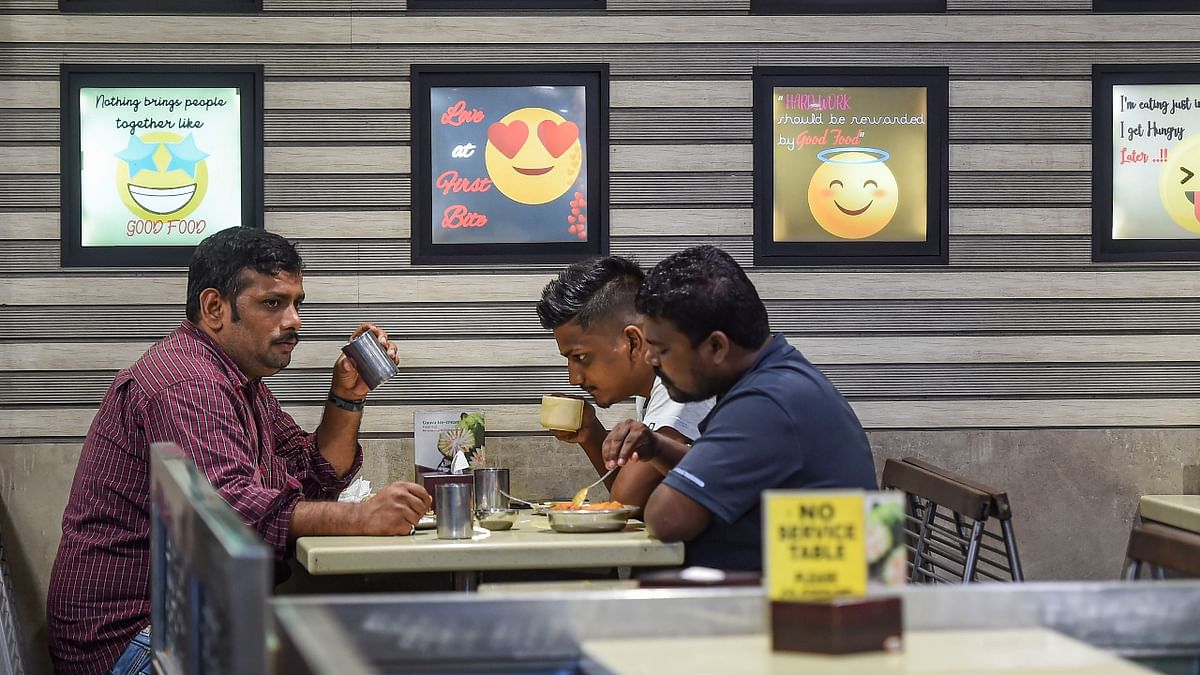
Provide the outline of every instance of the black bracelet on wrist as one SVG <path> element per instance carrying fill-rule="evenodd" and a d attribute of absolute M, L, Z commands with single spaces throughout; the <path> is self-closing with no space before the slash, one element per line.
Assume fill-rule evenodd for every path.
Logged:
<path fill-rule="evenodd" d="M 330 393 L 327 401 L 336 407 L 351 412 L 362 412 L 364 408 L 365 399 L 351 400 L 342 398 L 332 393 Z"/>

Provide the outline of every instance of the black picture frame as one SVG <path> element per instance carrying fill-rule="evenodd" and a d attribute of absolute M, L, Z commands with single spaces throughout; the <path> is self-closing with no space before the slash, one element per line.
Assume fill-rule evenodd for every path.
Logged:
<path fill-rule="evenodd" d="M 948 263 L 948 187 L 949 183 L 948 138 L 948 69 L 944 67 L 886 68 L 806 68 L 758 67 L 753 70 L 754 216 L 754 258 L 756 266 L 833 265 L 936 265 Z M 811 198 L 805 203 L 822 239 L 806 240 L 776 240 L 776 144 L 783 138 L 777 133 L 775 111 L 776 88 L 805 88 L 825 89 L 923 89 L 925 93 L 925 209 L 905 206 L 898 185 L 892 213 L 875 232 L 857 239 L 839 238 L 811 210 Z M 828 127 L 822 137 L 813 137 L 818 172 L 827 164 L 864 164 L 860 161 L 838 161 L 832 153 L 844 144 L 829 138 L 833 113 L 829 111 L 823 121 L 814 117 L 812 123 Z M 919 231 L 923 213 L 923 240 L 889 240 L 887 236 L 871 238 L 895 224 Z M 876 159 L 866 163 L 883 163 L 890 158 L 889 152 L 870 146 L 870 138 L 864 135 L 868 145 L 862 149 Z M 811 195 L 817 172 L 801 177 L 799 185 L 807 185 Z M 895 221 L 910 213 L 910 221 Z M 861 215 L 840 208 L 849 216 Z"/>
<path fill-rule="evenodd" d="M 237 225 L 263 228 L 263 67 L 259 65 L 134 65 L 128 66 L 63 64 L 60 69 L 61 197 L 61 263 L 63 267 L 166 267 L 187 266 L 196 242 L 183 245 L 127 245 L 85 244 L 83 229 L 83 165 L 84 149 L 81 145 L 81 89 L 88 88 L 178 89 L 183 88 L 233 88 L 238 90 L 239 106 L 237 113 L 239 165 L 240 175 L 236 185 L 239 202 Z M 162 222 L 164 227 L 171 229 L 170 223 L 188 220 L 193 230 L 200 221 L 183 216 L 179 219 L 141 217 L 130 208 L 128 222 Z M 189 233 L 193 240 L 232 225 Z"/>
<path fill-rule="evenodd" d="M 947 0 L 760 0 L 751 0 L 750 14 L 777 15 L 829 14 L 908 14 L 945 13 L 947 9 Z"/>
<path fill-rule="evenodd" d="M 145 14 L 225 14 L 258 13 L 263 9 L 262 0 L 58 0 L 59 11 L 65 13 L 122 13 Z"/>
<path fill-rule="evenodd" d="M 544 11 L 548 12 L 559 11 L 604 11 L 606 7 L 606 0 L 408 0 L 406 9 L 410 12 L 432 12 L 441 13 L 503 11 Z"/>
<path fill-rule="evenodd" d="M 1139 111 L 1140 101 L 1129 96 L 1119 100 L 1116 87 L 1126 85 L 1140 87 L 1183 86 L 1193 88 L 1183 100 L 1190 100 L 1188 114 L 1197 120 L 1196 132 L 1200 132 L 1200 64 L 1094 64 L 1092 75 L 1093 108 L 1092 179 L 1092 260 L 1098 262 L 1200 261 L 1200 217 L 1196 217 L 1195 202 L 1200 196 L 1200 138 L 1187 136 L 1184 128 L 1170 123 L 1171 109 Z M 1127 213 L 1130 217 L 1127 227 L 1155 237 L 1115 237 L 1117 218 L 1124 220 Z M 1167 193 L 1177 176 L 1180 187 L 1192 180 L 1197 190 Z M 1150 96 L 1170 107 L 1177 96 L 1149 91 Z M 1131 103 L 1134 107 L 1129 116 L 1118 120 L 1115 108 L 1129 109 Z M 1117 171 L 1122 173 L 1119 192 L 1115 190 Z M 1165 236 L 1177 231 L 1181 238 Z M 1172 151 L 1187 145 L 1181 154 Z M 1189 230 L 1196 236 L 1185 236 Z M 1117 148 L 1119 134 L 1121 147 Z"/>
<path fill-rule="evenodd" d="M 608 119 L 609 97 L 607 64 L 541 64 L 484 66 L 414 65 L 411 69 L 412 158 L 412 234 L 411 261 L 413 265 L 491 263 L 563 263 L 606 254 L 609 246 L 608 209 Z M 547 121 L 559 128 L 574 127 L 576 141 L 555 158 L 578 151 L 581 155 L 579 168 L 556 174 L 567 186 L 561 194 L 553 184 L 548 201 L 522 203 L 505 193 L 506 186 L 492 181 L 504 176 L 509 193 L 520 178 L 502 173 L 493 174 L 487 163 L 489 156 L 504 162 L 490 139 L 493 126 L 508 118 L 510 127 L 518 121 L 507 116 L 546 108 L 534 104 L 538 97 L 566 96 L 571 90 L 584 96 L 582 109 L 560 109 L 561 125 L 548 118 L 539 122 L 536 133 L 541 145 L 530 145 L 529 125 L 521 121 L 526 132 L 513 151 L 526 152 L 531 148 L 546 148 L 540 129 Z M 471 124 L 464 132 L 474 149 L 468 157 L 451 158 L 459 145 L 440 147 L 434 162 L 433 106 L 438 105 L 438 125 L 458 127 Z M 477 118 L 455 126 L 443 118 L 450 110 L 440 104 L 458 98 L 467 114 L 475 113 Z M 445 179 L 453 171 L 453 177 L 471 181 L 478 189 L 450 192 Z M 530 106 L 500 98 L 494 107 L 488 97 L 503 97 L 508 91 L 529 97 Z M 468 235 L 489 224 L 496 225 L 494 242 Z M 481 216 L 485 219 L 478 229 L 456 226 Z M 549 233 L 549 237 L 516 240 L 512 237 L 528 237 L 530 231 Z M 435 167 L 442 186 L 440 197 L 435 191 Z M 461 98 L 461 92 L 475 90 L 475 96 Z M 540 171 L 559 171 L 562 165 L 556 165 Z M 587 172 L 582 184 L 578 179 L 581 169 Z M 582 112 L 582 128 L 575 122 Z M 534 197 L 545 200 L 547 192 Z M 441 202 L 463 202 L 447 206 Z M 482 205 L 478 210 L 467 205 Z M 468 214 L 460 219 L 453 214 Z"/>
<path fill-rule="evenodd" d="M 1200 13 L 1200 5 L 1193 0 L 1093 0 L 1093 13 L 1118 13 L 1122 14 L 1143 13 Z"/>

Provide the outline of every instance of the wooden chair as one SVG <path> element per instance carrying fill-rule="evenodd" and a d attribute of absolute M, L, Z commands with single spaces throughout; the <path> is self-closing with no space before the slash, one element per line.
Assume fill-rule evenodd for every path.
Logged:
<path fill-rule="evenodd" d="M 964 583 L 981 580 L 1002 581 L 1024 581 L 1011 520 L 1011 507 L 1006 493 L 962 477 L 922 461 L 913 459 L 896 460 L 890 459 L 885 462 L 881 488 L 903 490 L 909 495 L 905 530 L 909 540 L 911 579 L 912 583 Z"/>
<path fill-rule="evenodd" d="M 1167 570 L 1173 572 L 1172 577 L 1200 577 L 1200 535 L 1174 527 L 1154 523 L 1144 522 L 1131 528 L 1123 577 L 1126 581 L 1139 579 L 1144 565 L 1148 565 L 1154 579 L 1165 579 Z"/>

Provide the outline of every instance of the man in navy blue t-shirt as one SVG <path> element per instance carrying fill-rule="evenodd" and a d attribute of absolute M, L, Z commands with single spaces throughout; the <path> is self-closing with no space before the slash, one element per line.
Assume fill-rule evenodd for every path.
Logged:
<path fill-rule="evenodd" d="M 771 335 L 765 307 L 744 271 L 724 251 L 707 245 L 678 252 L 659 263 L 647 276 L 636 298 L 648 348 L 647 358 L 674 400 L 685 403 L 717 396 L 717 404 L 699 427 L 700 436 L 690 448 L 654 433 L 630 419 L 616 425 L 603 444 L 606 466 L 622 465 L 634 458 L 651 464 L 666 476 L 644 507 L 644 519 L 653 534 L 664 541 L 686 541 L 686 563 L 726 569 L 762 569 L 761 492 L 768 489 L 877 488 L 868 439 L 849 403 L 825 377 L 780 335 Z"/>

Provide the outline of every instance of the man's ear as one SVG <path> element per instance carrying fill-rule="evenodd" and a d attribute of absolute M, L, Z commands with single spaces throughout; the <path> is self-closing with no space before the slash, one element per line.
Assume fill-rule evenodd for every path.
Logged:
<path fill-rule="evenodd" d="M 640 326 L 629 324 L 623 330 L 624 337 L 629 347 L 630 358 L 633 360 L 643 360 L 645 349 L 645 338 Z"/>
<path fill-rule="evenodd" d="M 704 340 L 703 344 L 710 353 L 709 357 L 714 365 L 722 365 L 729 357 L 731 344 L 727 335 L 721 331 L 714 331 Z"/>
<path fill-rule="evenodd" d="M 219 332 L 230 319 L 230 304 L 224 300 L 216 288 L 207 288 L 200 293 L 199 300 L 199 324 L 208 328 L 213 332 Z"/>

